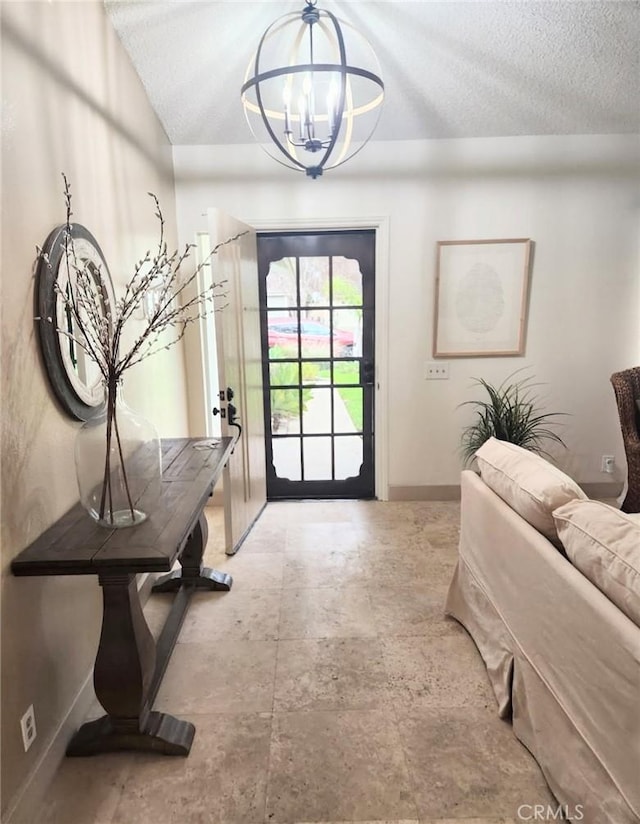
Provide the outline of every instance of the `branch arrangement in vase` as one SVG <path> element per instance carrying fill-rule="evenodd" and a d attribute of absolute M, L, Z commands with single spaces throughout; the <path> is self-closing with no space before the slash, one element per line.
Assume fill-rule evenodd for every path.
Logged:
<path fill-rule="evenodd" d="M 66 276 L 61 284 L 56 278 L 54 286 L 60 309 L 56 316 L 35 319 L 53 324 L 57 332 L 95 363 L 102 377 L 106 399 L 106 436 L 102 478 L 96 519 L 105 525 L 116 525 L 112 489 L 117 473 L 123 482 L 131 524 L 136 523 L 136 500 L 131 491 L 117 416 L 117 390 L 125 371 L 158 352 L 173 347 L 183 338 L 188 326 L 216 310 L 214 301 L 225 298 L 224 280 L 212 283 L 199 292 L 196 287 L 198 276 L 220 248 L 239 239 L 245 232 L 233 236 L 217 244 L 206 257 L 186 276 L 182 270 L 194 247 L 189 243 L 182 252 L 170 251 L 165 240 L 165 223 L 158 197 L 150 192 L 159 224 L 159 237 L 156 251 L 150 250 L 135 264 L 133 274 L 113 306 L 108 302 L 107 276 L 77 253 L 72 235 L 72 204 L 71 189 L 67 177 L 63 173 L 66 219 L 62 234 L 62 254 Z M 123 343 L 124 332 L 129 322 L 144 314 L 143 328 L 125 351 Z M 38 246 L 38 255 L 50 267 L 49 256 Z M 153 294 L 153 304 L 147 312 L 143 311 L 149 294 Z"/>
<path fill-rule="evenodd" d="M 120 380 L 124 371 L 157 352 L 175 345 L 184 335 L 187 327 L 214 310 L 214 299 L 224 297 L 223 287 L 226 281 L 215 282 L 194 296 L 187 297 L 189 289 L 203 269 L 220 248 L 240 238 L 244 231 L 217 244 L 206 258 L 198 264 L 191 274 L 183 276 L 181 268 L 195 247 L 188 243 L 182 252 L 170 251 L 164 238 L 165 223 L 159 201 L 155 194 L 149 193 L 154 203 L 159 224 L 158 248 L 154 254 L 149 250 L 135 265 L 133 274 L 115 308 L 103 314 L 103 294 L 98 291 L 94 272 L 86 262 L 78 259 L 71 235 L 71 190 L 67 177 L 63 174 L 66 211 L 66 229 L 63 233 L 64 255 L 68 283 L 63 287 L 56 281 L 55 288 L 67 314 L 72 317 L 74 333 L 58 326 L 57 332 L 69 338 L 95 362 L 106 383 Z M 144 305 L 146 294 L 154 290 L 155 306 L 143 329 L 127 352 L 120 352 L 124 327 Z M 168 343 L 159 344 L 159 337 L 169 329 L 175 330 L 175 338 Z M 38 256 L 47 256 L 37 247 Z M 42 319 L 52 324 L 52 317 Z"/>

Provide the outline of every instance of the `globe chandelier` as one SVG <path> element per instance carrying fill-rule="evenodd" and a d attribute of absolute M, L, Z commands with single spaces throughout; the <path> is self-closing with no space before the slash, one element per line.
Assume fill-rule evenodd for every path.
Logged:
<path fill-rule="evenodd" d="M 376 128 L 384 95 L 384 86 L 375 54 L 366 39 L 353 27 L 330 12 L 316 7 L 317 0 L 309 0 L 303 10 L 281 16 L 266 29 L 248 66 L 241 92 L 241 97 L 247 119 L 255 139 L 277 161 L 314 179 L 352 158 L 368 141 Z"/>

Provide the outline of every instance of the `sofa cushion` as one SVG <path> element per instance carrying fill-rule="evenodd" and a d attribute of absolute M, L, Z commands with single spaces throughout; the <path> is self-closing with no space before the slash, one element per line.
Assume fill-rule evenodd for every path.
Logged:
<path fill-rule="evenodd" d="M 572 479 L 539 455 L 516 445 L 490 437 L 476 453 L 482 480 L 513 509 L 530 524 L 555 544 L 559 543 L 552 512 L 561 505 L 575 499 L 587 499 L 586 495 Z"/>
<path fill-rule="evenodd" d="M 558 533 L 570 561 L 622 611 L 636 624 L 640 626 L 640 519 L 622 512 L 604 503 L 596 501 L 573 501 L 558 508 L 553 514 Z"/>

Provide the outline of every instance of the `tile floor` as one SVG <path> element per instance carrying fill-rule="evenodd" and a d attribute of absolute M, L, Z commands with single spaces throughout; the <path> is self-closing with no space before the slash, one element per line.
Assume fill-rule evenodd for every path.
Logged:
<path fill-rule="evenodd" d="M 198 594 L 194 598 L 154 707 L 194 722 L 197 729 L 191 755 L 185 759 L 143 754 L 115 754 L 63 761 L 34 824 L 294 824 L 341 822 L 392 824 L 517 824 L 519 804 L 554 804 L 537 765 L 498 716 L 482 662 L 471 639 L 456 622 L 443 616 L 443 603 L 456 558 L 459 508 L 455 503 L 339 502 L 270 503 L 238 554 L 228 559 L 223 552 L 221 511 L 209 509 L 210 537 L 205 563 L 233 574 L 235 584 L 229 593 Z M 153 631 L 162 625 L 171 596 L 153 595 L 144 610 Z"/>

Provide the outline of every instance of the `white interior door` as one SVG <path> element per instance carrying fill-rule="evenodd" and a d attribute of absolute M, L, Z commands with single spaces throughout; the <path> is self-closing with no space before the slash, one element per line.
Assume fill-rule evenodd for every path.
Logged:
<path fill-rule="evenodd" d="M 234 553 L 266 503 L 266 483 L 260 324 L 256 241 L 255 230 L 215 208 L 208 212 L 211 246 L 240 233 L 245 232 L 238 240 L 219 249 L 212 259 L 212 274 L 215 282 L 225 281 L 222 289 L 226 295 L 217 301 L 219 310 L 215 316 L 219 389 L 218 407 L 221 412 L 221 435 L 239 435 L 235 450 L 224 472 L 224 495 L 226 546 L 227 555 Z M 237 426 L 232 425 L 230 414 L 235 406 Z M 230 399 L 228 389 L 234 394 Z"/>

